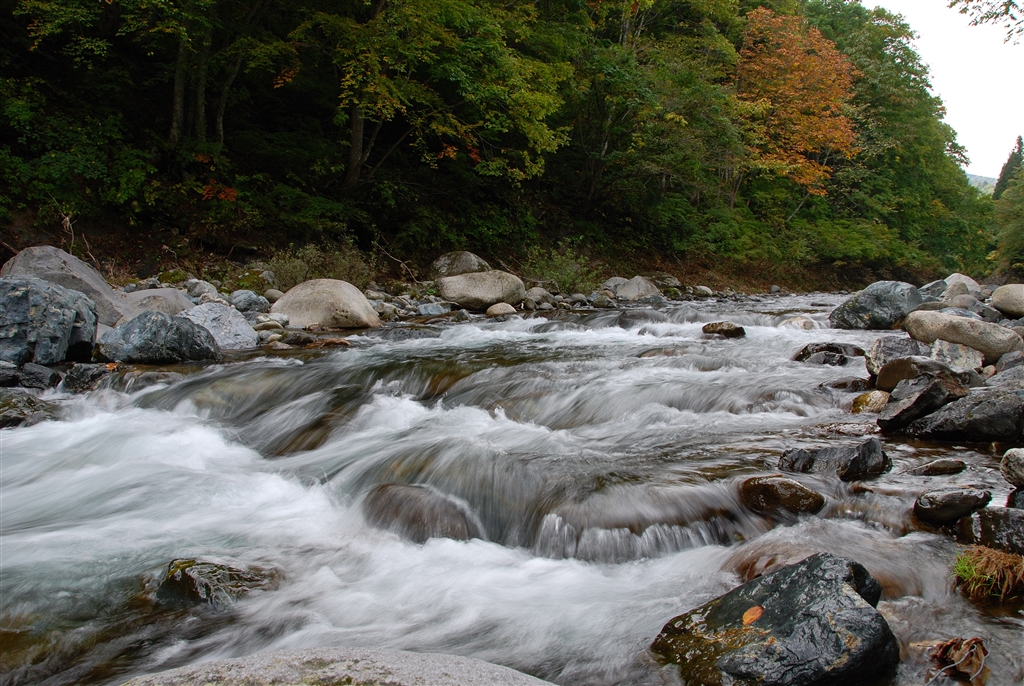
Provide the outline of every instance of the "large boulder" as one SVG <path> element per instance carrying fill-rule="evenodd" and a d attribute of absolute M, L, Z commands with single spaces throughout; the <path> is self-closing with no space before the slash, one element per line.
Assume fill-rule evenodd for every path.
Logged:
<path fill-rule="evenodd" d="M 880 441 L 876 438 L 872 438 L 857 446 L 846 446 L 832 447 L 813 450 L 791 449 L 784 451 L 779 461 L 779 469 L 799 473 L 817 473 L 836 474 L 844 481 L 853 481 L 879 475 L 891 469 L 892 465 L 890 458 L 882 449 Z"/>
<path fill-rule="evenodd" d="M 483 272 L 469 273 L 441 278 L 435 282 L 440 296 L 448 301 L 457 303 L 460 307 L 471 310 L 484 311 L 492 305 L 502 302 L 515 306 L 522 302 L 526 296 L 525 286 L 519 278 L 507 272 L 496 270 Z"/>
<path fill-rule="evenodd" d="M 892 674 L 899 660 L 899 644 L 884 618 L 875 609 L 881 594 L 881 585 L 857 562 L 821 552 L 800 562 L 751 580 L 730 592 L 669 621 L 650 648 L 667 663 L 678 664 L 683 683 L 708 685 L 821 686 L 828 684 L 855 684 Z"/>
<path fill-rule="evenodd" d="M 906 433 L 924 438 L 949 441 L 987 442 L 996 441 L 1014 441 L 1020 438 L 1024 429 L 1024 399 L 1017 393 L 1000 389 L 976 390 L 969 395 L 946 405 L 937 411 L 913 422 L 906 429 Z"/>
<path fill-rule="evenodd" d="M 917 356 L 928 356 L 930 348 L 908 336 L 886 336 L 876 340 L 869 350 L 865 353 L 865 363 L 868 371 L 873 377 L 878 375 L 880 370 L 889 362 L 896 359 Z"/>
<path fill-rule="evenodd" d="M 901 381 L 913 379 L 922 374 L 929 374 L 952 380 L 965 385 L 971 382 L 971 377 L 969 373 L 954 371 L 934 359 L 923 357 L 908 357 L 894 359 L 888 362 L 879 370 L 875 383 L 876 388 L 883 391 L 892 392 Z"/>
<path fill-rule="evenodd" d="M 992 323 L 951 315 L 941 312 L 917 311 L 906 316 L 905 327 L 910 336 L 919 341 L 930 345 L 938 340 L 961 344 L 979 351 L 984 355 L 986 364 L 994 364 L 1003 354 L 1024 348 L 1024 340 L 1012 330 Z"/>
<path fill-rule="evenodd" d="M 194 307 L 194 303 L 187 297 L 185 293 L 174 288 L 159 288 L 136 291 L 131 293 L 121 294 L 120 301 L 115 304 L 121 309 L 122 317 L 117 323 L 124 323 L 141 313 L 151 311 L 164 313 L 172 316 Z"/>
<path fill-rule="evenodd" d="M 914 378 L 900 381 L 892 392 L 889 401 L 879 414 L 877 424 L 882 431 L 888 433 L 900 430 L 916 420 L 934 412 L 944 406 L 969 394 L 971 389 L 955 379 L 939 374 L 923 374 Z"/>
<path fill-rule="evenodd" d="M 1019 555 L 1024 555 L 1024 509 L 989 507 L 973 513 L 957 522 L 956 540 L 963 544 L 980 545 Z"/>
<path fill-rule="evenodd" d="M 957 284 L 964 284 L 967 288 L 967 292 L 971 294 L 980 294 L 981 290 L 981 286 L 977 281 L 970 277 L 960 273 L 953 273 L 945 278 L 944 281 L 950 286 Z"/>
<path fill-rule="evenodd" d="M 271 313 L 286 314 L 292 327 L 352 328 L 373 328 L 381 326 L 379 316 L 364 295 L 354 286 L 344 281 L 329 279 L 317 279 L 300 283 L 291 289 L 271 307 Z"/>
<path fill-rule="evenodd" d="M 1020 488 L 1024 488 L 1024 449 L 1018 448 L 1013 448 L 1005 452 L 1000 463 L 1000 471 L 1004 479 L 1013 486 Z"/>
<path fill-rule="evenodd" d="M 123 686 L 191 686 L 200 684 L 214 686 L 279 686 L 305 684 L 369 686 L 386 684 L 390 686 L 542 686 L 551 684 L 512 669 L 461 656 L 410 652 L 377 648 L 309 648 L 300 650 L 269 652 L 233 659 L 207 662 L 131 679 Z"/>
<path fill-rule="evenodd" d="M 844 302 L 831 313 L 829 319 L 832 327 L 842 329 L 897 329 L 907 315 L 923 302 L 921 296 L 915 287 L 909 283 L 893 281 L 880 281 L 870 285 Z"/>
<path fill-rule="evenodd" d="M 258 334 L 238 310 L 218 303 L 209 303 L 195 307 L 179 315 L 208 330 L 213 336 L 220 350 L 244 350 L 258 347 L 259 341 Z"/>
<path fill-rule="evenodd" d="M 250 290 L 244 289 L 234 291 L 230 294 L 229 301 L 239 312 L 252 312 L 265 313 L 269 311 L 270 307 L 270 302 L 266 297 L 261 296 Z"/>
<path fill-rule="evenodd" d="M 206 329 L 183 317 L 173 317 L 165 313 L 147 311 L 105 333 L 100 339 L 97 351 L 100 358 L 116 362 L 162 364 L 204 360 L 216 360 L 220 358 L 220 351 L 212 334 Z"/>
<path fill-rule="evenodd" d="M 29 362 L 40 364 L 55 364 L 66 359 L 78 361 L 91 359 L 97 324 L 94 302 L 82 293 L 38 279 L 2 278 L 0 282 L 0 360 L 19 365 Z"/>
<path fill-rule="evenodd" d="M 914 505 L 914 514 L 921 521 L 937 526 L 943 526 L 955 523 L 961 518 L 985 507 L 991 501 L 991 492 L 981 487 L 973 486 L 951 486 L 944 488 L 927 492 L 918 497 Z"/>
<path fill-rule="evenodd" d="M 1011 319 L 1015 319 L 1024 317 L 1024 284 L 1008 284 L 999 287 L 993 293 L 990 305 Z"/>
<path fill-rule="evenodd" d="M 362 509 L 368 523 L 378 528 L 392 531 L 416 543 L 422 543 L 431 538 L 448 538 L 459 540 L 482 537 L 482 533 L 474 521 L 460 504 L 425 486 L 390 483 L 376 486 L 366 496 Z"/>
<path fill-rule="evenodd" d="M 453 251 L 442 255 L 433 262 L 430 269 L 431 279 L 436 280 L 440 278 L 470 273 L 485 272 L 491 269 L 488 263 L 477 255 L 467 251 Z"/>
<path fill-rule="evenodd" d="M 617 287 L 615 291 L 616 297 L 621 300 L 636 301 L 649 296 L 661 295 L 660 290 L 650 281 L 644 277 L 637 275 Z"/>

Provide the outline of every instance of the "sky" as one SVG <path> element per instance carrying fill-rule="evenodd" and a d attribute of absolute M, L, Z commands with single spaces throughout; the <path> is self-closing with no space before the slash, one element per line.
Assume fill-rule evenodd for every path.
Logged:
<path fill-rule="evenodd" d="M 946 122 L 956 130 L 958 142 L 966 147 L 970 161 L 966 172 L 982 176 L 997 177 L 1019 135 L 1024 135 L 1024 90 L 1020 80 L 1024 71 L 1024 39 L 1018 44 L 1004 43 L 1005 29 L 997 25 L 970 26 L 968 17 L 947 6 L 947 0 L 862 0 L 865 7 L 880 6 L 901 15 L 919 36 L 915 43 L 918 54 L 930 68 L 933 91 L 946 105 Z"/>

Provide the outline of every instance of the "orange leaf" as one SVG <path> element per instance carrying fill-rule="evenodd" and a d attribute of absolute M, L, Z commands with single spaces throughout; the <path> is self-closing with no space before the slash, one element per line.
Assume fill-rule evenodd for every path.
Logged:
<path fill-rule="evenodd" d="M 757 605 L 750 608 L 742 615 L 742 622 L 744 626 L 748 626 L 754 622 L 762 616 L 764 610 L 762 606 Z"/>

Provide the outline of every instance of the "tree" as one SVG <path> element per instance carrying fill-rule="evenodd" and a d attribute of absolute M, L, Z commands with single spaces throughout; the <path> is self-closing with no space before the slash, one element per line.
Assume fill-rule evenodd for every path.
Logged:
<path fill-rule="evenodd" d="M 995 216 L 999 234 L 1000 252 L 1004 260 L 1010 268 L 1019 271 L 1024 271 L 1024 170 L 1019 168 L 1016 174 L 1009 182 L 1004 193 L 995 204 Z"/>
<path fill-rule="evenodd" d="M 948 7 L 958 7 L 961 14 L 969 14 L 972 19 L 971 24 L 976 26 L 985 23 L 1002 24 L 1007 30 L 1007 42 L 1014 39 L 1015 43 L 1024 32 L 1024 4 L 1016 0 L 951 0 Z"/>
<path fill-rule="evenodd" d="M 993 200 L 999 200 L 1013 178 L 1014 178 L 1024 162 L 1024 139 L 1020 136 L 1018 136 L 1015 147 L 1011 152 L 1006 163 L 1002 166 L 1000 174 L 992 194 Z"/>

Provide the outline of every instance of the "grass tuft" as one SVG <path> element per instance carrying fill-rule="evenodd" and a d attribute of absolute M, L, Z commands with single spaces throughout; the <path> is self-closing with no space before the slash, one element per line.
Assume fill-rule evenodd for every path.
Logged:
<path fill-rule="evenodd" d="M 953 574 L 962 592 L 973 600 L 998 599 L 1000 603 L 1013 596 L 1024 596 L 1024 556 L 1004 552 L 981 546 L 970 546 L 958 555 L 953 566 Z"/>

